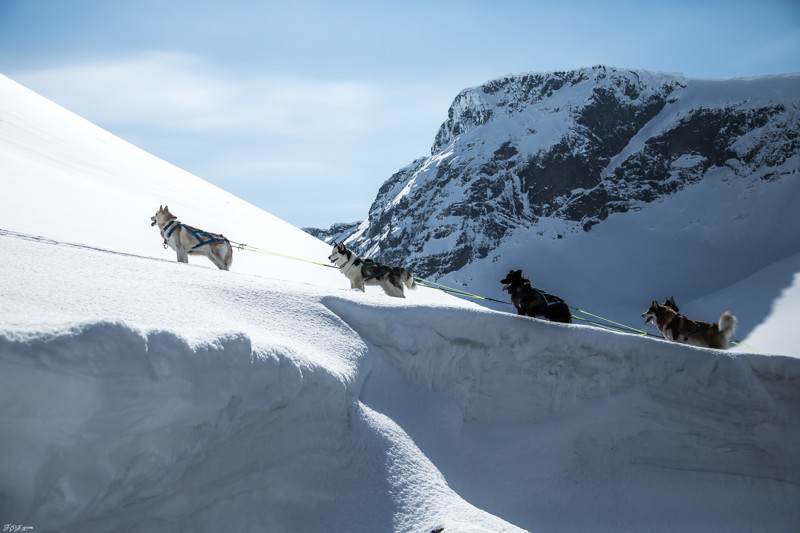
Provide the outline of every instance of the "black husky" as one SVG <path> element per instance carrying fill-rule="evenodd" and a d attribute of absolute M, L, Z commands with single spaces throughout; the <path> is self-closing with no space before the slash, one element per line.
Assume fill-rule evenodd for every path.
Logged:
<path fill-rule="evenodd" d="M 517 309 L 519 315 L 530 316 L 543 316 L 550 321 L 566 323 L 572 323 L 569 307 L 561 298 L 551 295 L 532 287 L 528 278 L 523 277 L 521 270 L 511 270 L 505 278 L 500 281 L 504 284 L 503 290 L 508 291 L 513 304 Z"/>

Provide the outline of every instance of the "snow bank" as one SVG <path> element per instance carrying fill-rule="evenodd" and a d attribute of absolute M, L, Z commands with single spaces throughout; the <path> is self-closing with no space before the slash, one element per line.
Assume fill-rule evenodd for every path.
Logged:
<path fill-rule="evenodd" d="M 310 284 L 298 284 L 4 234 L 0 240 L 13 259 L 0 268 L 5 298 L 0 303 L 0 424 L 6 434 L 0 446 L 0 516 L 44 530 L 189 530 L 394 531 L 513 531 L 511 523 L 530 530 L 690 530 L 708 522 L 725 531 L 743 531 L 767 524 L 778 530 L 800 519 L 794 504 L 800 493 L 800 408 L 800 363 L 794 358 L 702 350 L 583 326 L 553 324 L 432 297 L 433 291 L 420 288 L 407 301 Z"/>
<path fill-rule="evenodd" d="M 324 303 L 350 324 L 391 368 L 368 378 L 363 401 L 381 406 L 404 426 L 465 499 L 530 530 L 756 530 L 790 531 L 800 520 L 794 501 L 800 493 L 800 366 L 798 359 L 698 349 L 584 326 L 559 325 L 485 310 L 368 306 L 338 298 L 327 298 Z M 422 408 L 410 415 L 397 406 L 404 402 L 387 383 L 392 372 L 428 391 L 447 397 L 428 415 Z M 432 417 L 429 426 L 440 426 L 435 442 L 429 442 L 415 417 Z"/>
<path fill-rule="evenodd" d="M 411 530 L 427 521 L 431 529 L 447 520 L 438 505 L 424 504 L 435 495 L 469 515 L 469 505 L 460 502 L 396 424 L 358 404 L 332 374 L 298 366 L 285 353 L 252 351 L 247 337 L 235 336 L 193 348 L 171 333 L 155 332 L 145 336 L 118 323 L 96 323 L 56 335 L 0 340 L 3 363 L 3 427 L 14 429 L 13 437 L 5 440 L 0 467 L 5 471 L 1 515 L 8 521 L 36 525 L 36 530 L 125 531 L 171 530 L 212 531 L 333 531 Z"/>
<path fill-rule="evenodd" d="M 7 433 L 0 446 L 0 515 L 9 523 L 33 525 L 37 530 L 128 531 L 168 530 L 307 531 L 431 530 L 446 524 L 453 531 L 512 531 L 516 528 L 464 502 L 397 424 L 357 401 L 364 371 L 372 357 L 360 337 L 320 303 L 320 291 L 330 294 L 324 286 L 295 284 L 140 257 L 4 233 L 0 240 L 13 259 L 0 268 L 4 298 L 0 302 L 0 427 Z M 375 293 L 365 298 L 387 299 Z"/>

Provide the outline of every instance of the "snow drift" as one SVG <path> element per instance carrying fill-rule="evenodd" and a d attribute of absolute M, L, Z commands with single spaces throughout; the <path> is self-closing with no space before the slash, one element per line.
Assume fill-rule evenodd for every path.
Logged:
<path fill-rule="evenodd" d="M 355 293 L 337 271 L 298 261 L 235 251 L 232 272 L 220 272 L 204 259 L 178 265 L 147 221 L 160 203 L 168 203 L 186 222 L 308 260 L 323 261 L 329 247 L 247 204 L 128 145 L 5 79 L 0 79 L 0 170 L 5 194 L 0 199 L 0 295 L 0 521 L 44 531 L 401 531 L 405 532 L 568 531 L 793 531 L 800 522 L 800 387 L 800 360 L 789 357 L 703 350 L 576 325 L 557 325 L 487 309 L 421 288 L 399 302 L 373 290 Z"/>

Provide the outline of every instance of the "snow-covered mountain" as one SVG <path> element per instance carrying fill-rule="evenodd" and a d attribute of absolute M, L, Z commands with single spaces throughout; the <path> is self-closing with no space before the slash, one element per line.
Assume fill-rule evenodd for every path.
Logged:
<path fill-rule="evenodd" d="M 433 142 L 431 153 L 400 170 L 382 185 L 365 221 L 357 228 L 345 226 L 314 234 L 322 238 L 347 236 L 347 243 L 366 256 L 411 267 L 416 273 L 500 299 L 499 279 L 510 269 L 523 268 L 541 288 L 568 298 L 568 302 L 626 322 L 652 299 L 675 295 L 685 310 L 713 320 L 723 309 L 697 302 L 779 261 L 800 254 L 800 224 L 795 215 L 800 194 L 800 74 L 721 80 L 686 79 L 679 75 L 599 67 L 571 71 L 507 76 L 459 93 Z M 722 301 L 744 315 L 740 331 L 749 332 L 766 316 L 774 299 L 793 282 L 783 279 L 780 286 L 750 302 L 729 293 Z M 649 268 L 650 276 L 631 275 L 631 268 Z M 754 306 L 764 312 L 758 316 L 750 312 Z"/>
<path fill-rule="evenodd" d="M 365 294 L 353 290 L 337 270 L 320 266 L 330 247 L 276 218 L 132 146 L 0 76 L 0 245 L 4 251 L 0 274 L 0 518 L 10 530 L 104 532 L 216 531 L 472 533 L 530 531 L 794 531 L 800 520 L 800 358 L 703 350 L 586 326 L 553 324 L 492 310 L 421 287 L 399 301 L 370 288 Z M 231 272 L 219 271 L 202 257 L 180 265 L 148 221 L 159 204 L 166 204 L 186 222 L 282 255 L 235 251 Z M 777 261 L 768 273 L 778 279 L 795 265 Z M 780 330 L 766 320 L 762 325 L 773 338 Z"/>

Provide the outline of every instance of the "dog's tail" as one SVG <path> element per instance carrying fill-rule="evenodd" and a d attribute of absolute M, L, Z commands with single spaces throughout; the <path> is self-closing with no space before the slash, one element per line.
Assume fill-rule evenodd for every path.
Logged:
<path fill-rule="evenodd" d="M 721 314 L 718 325 L 720 331 L 725 337 L 727 341 L 734 332 L 737 324 L 737 319 L 730 312 L 726 311 Z"/>
<path fill-rule="evenodd" d="M 417 285 L 414 277 L 411 272 L 405 269 L 402 269 L 401 276 L 402 283 L 409 289 L 415 289 Z"/>

